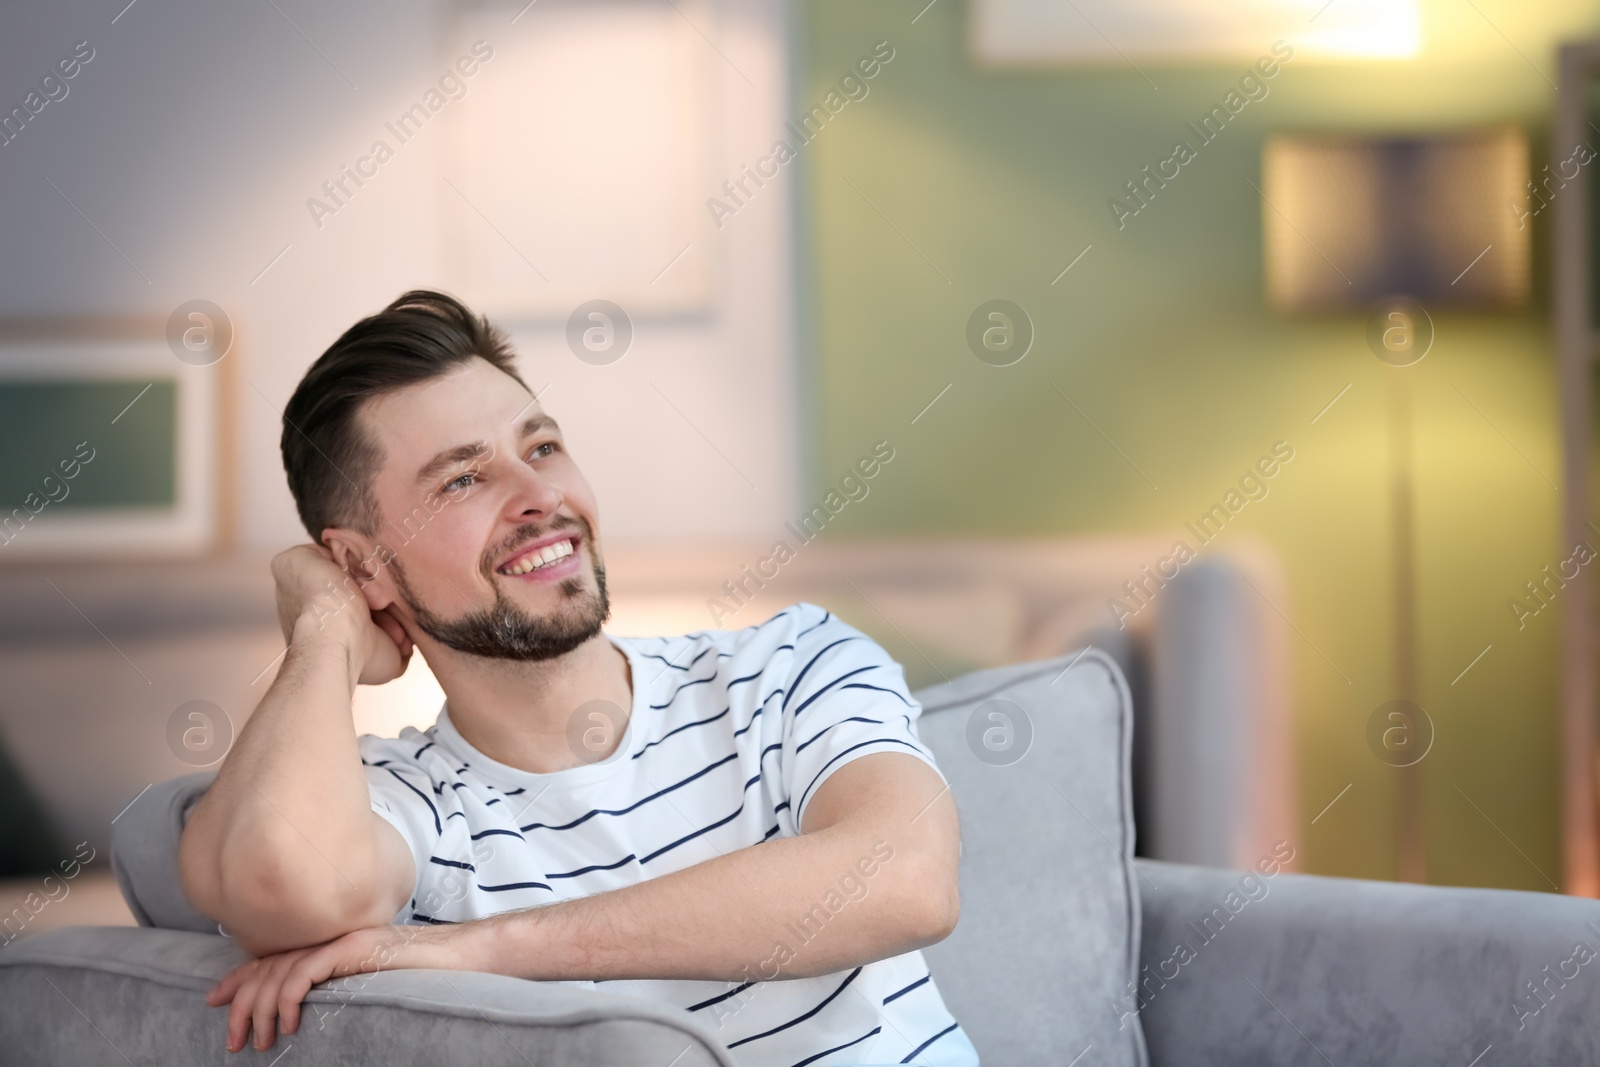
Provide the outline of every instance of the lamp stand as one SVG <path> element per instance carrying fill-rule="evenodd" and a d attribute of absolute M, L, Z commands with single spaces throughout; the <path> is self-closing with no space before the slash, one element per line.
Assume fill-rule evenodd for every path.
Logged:
<path fill-rule="evenodd" d="M 1390 487 L 1394 604 L 1395 679 L 1397 698 L 1417 704 L 1417 630 L 1412 409 L 1410 365 L 1388 367 L 1390 416 Z M 1398 872 L 1403 882 L 1427 883 L 1426 846 L 1423 813 L 1423 787 L 1421 761 L 1398 767 L 1397 824 Z"/>

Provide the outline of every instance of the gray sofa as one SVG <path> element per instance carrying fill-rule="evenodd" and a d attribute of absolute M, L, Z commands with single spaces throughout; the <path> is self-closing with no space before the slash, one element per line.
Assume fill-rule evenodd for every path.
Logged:
<path fill-rule="evenodd" d="M 1127 687 L 1112 658 L 1092 649 L 1059 658 L 973 673 L 917 693 L 924 709 L 920 730 L 949 780 L 963 820 L 962 918 L 953 936 L 924 951 L 947 1002 L 988 1065 L 1187 1065 L 1594 1064 L 1600 1053 L 1600 902 L 1533 893 L 1407 886 L 1294 875 L 1281 868 L 1297 847 L 1287 840 L 1248 872 L 1135 860 L 1128 771 L 1132 717 Z M 186 812 L 212 778 L 207 772 L 152 787 L 120 820 L 113 841 L 113 866 L 140 928 L 71 927 L 21 939 L 0 951 L 0 1062 L 39 1065 L 254 1063 L 560 1065 L 735 1066 L 712 1026 L 648 1001 L 607 991 L 464 972 L 390 970 L 317 988 L 300 1031 L 265 1051 L 223 1052 L 225 1009 L 205 1007 L 201 994 L 246 955 L 185 901 L 175 878 L 175 846 Z"/>

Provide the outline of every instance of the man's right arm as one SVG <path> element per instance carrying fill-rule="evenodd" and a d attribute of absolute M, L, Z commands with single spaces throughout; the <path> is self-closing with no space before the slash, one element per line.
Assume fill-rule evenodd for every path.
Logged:
<path fill-rule="evenodd" d="M 290 575 L 274 567 L 289 646 L 281 670 L 223 762 L 215 781 L 190 814 L 180 841 L 179 864 L 183 889 L 195 907 L 217 921 L 247 950 L 258 956 L 325 942 L 356 929 L 388 924 L 409 898 L 416 872 L 410 849 L 396 829 L 373 811 L 352 719 L 352 698 L 357 683 L 388 680 L 404 668 L 403 654 L 358 598 L 345 609 L 320 618 L 307 595 L 329 572 L 303 555 Z M 343 579 L 345 574 L 327 559 L 323 562 Z M 303 551 L 327 552 L 308 544 Z"/>

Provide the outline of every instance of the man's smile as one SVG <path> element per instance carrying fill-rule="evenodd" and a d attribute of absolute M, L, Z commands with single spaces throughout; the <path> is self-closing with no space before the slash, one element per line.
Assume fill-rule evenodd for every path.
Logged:
<path fill-rule="evenodd" d="M 537 541 L 524 548 L 495 570 L 501 575 L 511 577 L 534 575 L 541 579 L 552 579 L 569 576 L 577 571 L 580 563 L 579 543 L 582 534 L 557 534 Z"/>

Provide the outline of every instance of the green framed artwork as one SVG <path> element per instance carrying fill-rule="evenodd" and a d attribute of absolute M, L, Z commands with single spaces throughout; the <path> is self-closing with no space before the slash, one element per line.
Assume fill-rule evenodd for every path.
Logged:
<path fill-rule="evenodd" d="M 151 340 L 0 341 L 0 562 L 48 558 L 114 558 L 195 555 L 209 550 L 217 539 L 218 426 L 219 368 L 182 363 L 161 339 Z"/>

